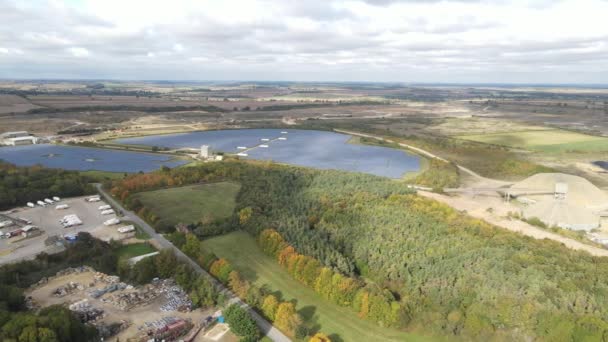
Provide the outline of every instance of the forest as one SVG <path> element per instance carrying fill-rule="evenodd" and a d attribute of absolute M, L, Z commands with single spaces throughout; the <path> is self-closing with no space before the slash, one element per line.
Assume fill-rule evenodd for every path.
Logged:
<path fill-rule="evenodd" d="M 608 337 L 608 283 L 608 259 L 568 249 L 553 241 L 532 239 L 490 225 L 437 202 L 417 196 L 403 182 L 362 174 L 307 169 L 262 162 L 242 162 L 234 161 L 134 175 L 113 183 L 112 193 L 131 206 L 130 195 L 140 191 L 218 180 L 230 180 L 241 184 L 232 229 L 243 229 L 257 237 L 263 248 L 279 259 L 288 246 L 287 269 L 297 280 L 315 287 L 321 277 L 328 283 L 336 275 L 342 277 L 339 288 L 348 288 L 345 299 L 332 299 L 336 294 L 319 293 L 343 305 L 349 305 L 364 318 L 371 319 L 382 325 L 473 340 L 523 340 L 536 339 L 556 341 L 599 340 Z M 274 232 L 280 251 L 268 247 L 263 236 Z M 209 233 L 200 223 L 193 232 L 202 237 Z M 369 304 L 370 296 L 377 296 L 374 310 Z"/>
<path fill-rule="evenodd" d="M 0 210 L 8 209 L 17 206 L 24 206 L 28 202 L 36 203 L 36 201 L 54 196 L 65 197 L 78 196 L 94 192 L 94 188 L 87 183 L 87 180 L 75 171 L 68 171 L 57 169 L 50 169 L 39 166 L 25 167 L 19 167 L 0 161 Z"/>

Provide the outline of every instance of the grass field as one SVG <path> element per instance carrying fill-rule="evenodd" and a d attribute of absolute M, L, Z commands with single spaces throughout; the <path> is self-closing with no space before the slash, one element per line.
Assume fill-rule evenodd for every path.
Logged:
<path fill-rule="evenodd" d="M 145 206 L 151 210 L 159 217 L 171 224 L 184 223 L 195 223 L 206 217 L 214 219 L 219 219 L 229 217 L 232 213 L 234 209 L 236 196 L 240 188 L 239 184 L 228 182 L 222 182 L 218 183 L 203 184 L 138 193 L 136 196 Z"/>
<path fill-rule="evenodd" d="M 263 253 L 258 247 L 254 239 L 247 232 L 238 231 L 229 234 L 205 240 L 203 244 L 206 249 L 212 251 L 220 257 L 226 258 L 247 279 L 259 286 L 266 285 L 272 291 L 278 291 L 282 300 L 296 300 L 298 311 L 306 321 L 311 322 L 314 327 L 330 336 L 332 341 L 427 341 L 433 339 L 390 329 L 382 328 L 371 322 L 359 319 L 353 311 L 348 308 L 340 307 L 321 298 L 315 292 L 296 281 L 274 260 Z"/>
<path fill-rule="evenodd" d="M 608 138 L 583 134 L 569 131 L 553 130 L 518 131 L 520 132 L 499 133 L 467 135 L 461 135 L 457 138 L 468 140 L 511 147 L 543 152 L 555 153 L 564 152 L 595 152 L 608 151 Z"/>
<path fill-rule="evenodd" d="M 150 253 L 156 252 L 156 249 L 149 244 L 150 243 L 143 243 L 127 244 L 120 247 L 117 252 L 119 259 L 129 259 L 138 256 Z"/>
<path fill-rule="evenodd" d="M 81 171 L 80 174 L 86 177 L 92 181 L 93 182 L 102 182 L 106 180 L 115 180 L 124 178 L 125 174 L 124 172 L 112 172 L 104 171 L 91 170 L 87 171 Z"/>

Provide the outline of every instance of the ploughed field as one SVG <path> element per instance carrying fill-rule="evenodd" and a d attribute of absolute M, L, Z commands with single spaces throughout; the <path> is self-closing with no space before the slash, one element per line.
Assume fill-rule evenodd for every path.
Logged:
<path fill-rule="evenodd" d="M 209 131 L 120 139 L 115 142 L 130 145 L 144 145 L 174 148 L 198 148 L 202 145 L 209 145 L 213 150 L 230 153 L 241 153 L 241 157 L 259 160 L 271 160 L 277 162 L 321 169 L 335 169 L 360 172 L 393 178 L 401 178 L 405 173 L 418 171 L 420 167 L 420 157 L 413 155 L 401 150 L 384 147 L 349 144 L 351 136 L 332 132 L 307 130 L 251 129 L 227 130 Z"/>

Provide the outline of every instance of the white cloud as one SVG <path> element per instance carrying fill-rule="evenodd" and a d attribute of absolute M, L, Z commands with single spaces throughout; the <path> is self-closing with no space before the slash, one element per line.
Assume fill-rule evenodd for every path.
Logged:
<path fill-rule="evenodd" d="M 77 57 L 87 57 L 90 55 L 90 51 L 89 53 L 88 49 L 80 47 L 72 47 L 67 49 L 67 50 L 72 56 Z"/>
<path fill-rule="evenodd" d="M 435 0 L 333 0 L 299 1 L 267 0 L 129 0 L 83 0 L 79 2 L 54 0 L 27 2 L 6 0 L 0 3 L 0 36 L 3 65 L 0 70 L 5 77 L 33 77 L 51 72 L 62 72 L 71 77 L 160 79 L 164 78 L 213 79 L 369 80 L 377 81 L 512 82 L 605 82 L 608 76 L 608 30 L 605 21 L 608 16 L 608 0 Z M 65 57 L 79 57 L 78 64 Z"/>

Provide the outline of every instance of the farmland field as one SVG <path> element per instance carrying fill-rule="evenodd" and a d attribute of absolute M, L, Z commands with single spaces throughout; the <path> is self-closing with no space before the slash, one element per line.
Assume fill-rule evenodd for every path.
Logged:
<path fill-rule="evenodd" d="M 534 151 L 555 153 L 558 152 L 593 152 L 608 151 L 608 138 L 583 134 L 579 133 L 562 130 L 536 130 L 532 131 L 524 131 L 504 133 L 465 135 L 458 136 L 458 138 L 468 140 L 517 148 L 521 148 Z"/>
<path fill-rule="evenodd" d="M 276 261 L 262 252 L 258 247 L 255 240 L 246 232 L 239 231 L 205 240 L 203 244 L 206 250 L 211 250 L 218 256 L 227 259 L 244 277 L 258 286 L 267 285 L 271 291 L 278 291 L 282 300 L 295 300 L 297 309 L 306 322 L 312 322 L 315 327 L 328 335 L 334 341 L 428 341 L 430 338 L 390 329 L 382 328 L 372 322 L 362 320 L 351 310 L 326 301 L 320 297 L 311 289 L 294 280 Z"/>
<path fill-rule="evenodd" d="M 193 223 L 201 221 L 202 218 L 207 217 L 214 219 L 218 219 L 225 218 L 231 215 L 234 209 L 236 196 L 240 188 L 239 184 L 228 182 L 222 182 L 208 184 L 188 186 L 138 193 L 135 197 L 159 217 L 167 221 L 167 223 L 174 225 L 178 223 Z"/>

